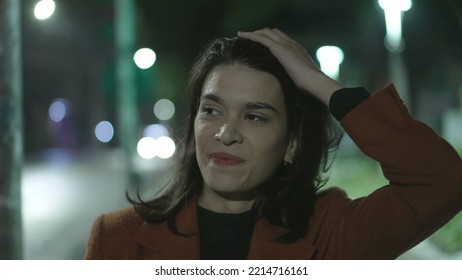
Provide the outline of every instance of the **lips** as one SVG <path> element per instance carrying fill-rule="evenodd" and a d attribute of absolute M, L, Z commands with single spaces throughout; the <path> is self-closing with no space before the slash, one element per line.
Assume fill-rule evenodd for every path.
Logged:
<path fill-rule="evenodd" d="M 230 154 L 224 153 L 211 153 L 210 156 L 211 159 L 215 164 L 220 165 L 227 166 L 231 166 L 240 164 L 244 162 L 244 159 L 241 158 Z"/>

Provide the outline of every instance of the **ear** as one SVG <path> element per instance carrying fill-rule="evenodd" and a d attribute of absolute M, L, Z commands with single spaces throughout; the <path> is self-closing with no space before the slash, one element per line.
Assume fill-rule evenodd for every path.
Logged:
<path fill-rule="evenodd" d="M 293 137 L 289 140 L 286 150 L 283 160 L 285 161 L 283 162 L 287 162 L 291 164 L 293 162 L 298 145 L 298 140 Z"/>

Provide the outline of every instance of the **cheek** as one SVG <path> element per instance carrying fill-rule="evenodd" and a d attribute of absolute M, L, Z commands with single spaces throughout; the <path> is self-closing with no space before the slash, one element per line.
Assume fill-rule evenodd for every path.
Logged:
<path fill-rule="evenodd" d="M 194 138 L 195 144 L 196 154 L 199 154 L 200 153 L 200 149 L 201 143 L 204 141 L 201 138 L 203 133 L 201 127 L 196 123 L 195 122 L 194 131 Z"/>
<path fill-rule="evenodd" d="M 197 122 L 198 121 L 195 121 L 194 126 L 194 139 L 197 147 L 197 140 L 199 133 L 199 128 Z"/>
<path fill-rule="evenodd" d="M 204 124 L 199 121 L 196 120 L 194 126 L 194 137 L 195 141 L 196 151 L 200 153 L 201 149 L 202 148 L 206 147 L 210 142 L 210 141 L 214 140 L 213 128 L 209 125 Z"/>
<path fill-rule="evenodd" d="M 202 171 L 203 159 L 203 149 L 205 145 L 203 139 L 203 135 L 202 128 L 196 121 L 194 125 L 194 137 L 195 147 L 196 159 L 199 167 Z"/>
<path fill-rule="evenodd" d="M 272 138 L 270 136 L 263 138 L 259 141 L 254 143 L 254 152 L 255 152 L 254 156 L 258 159 L 259 165 L 266 169 L 270 169 L 272 170 L 276 167 L 282 162 L 286 149 L 286 143 L 285 139 L 278 139 Z"/>
<path fill-rule="evenodd" d="M 195 121 L 194 122 L 194 136 L 196 140 L 203 138 L 203 135 L 206 130 L 206 126 L 201 122 L 201 120 L 196 117 Z M 196 142 L 197 144 L 197 141 Z"/>

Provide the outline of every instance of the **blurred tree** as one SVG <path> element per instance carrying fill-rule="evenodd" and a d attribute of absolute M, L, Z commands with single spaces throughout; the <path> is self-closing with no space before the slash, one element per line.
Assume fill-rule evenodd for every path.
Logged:
<path fill-rule="evenodd" d="M 116 85 L 117 91 L 119 140 L 125 156 L 124 162 L 128 175 L 128 185 L 131 187 L 138 184 L 137 175 L 134 170 L 132 159 L 135 154 L 136 149 L 138 122 L 138 115 L 136 103 L 136 70 L 132 58 L 135 51 L 136 35 L 135 7 L 134 0 L 117 0 L 115 3 L 115 39 L 117 56 L 116 57 Z"/>
<path fill-rule="evenodd" d="M 22 160 L 22 103 L 21 52 L 20 1 L 16 0 L 0 0 L 0 130 L 1 134 L 0 141 L 0 219 L 1 223 L 0 232 L 0 259 L 22 259 L 22 237 L 21 214 L 20 185 L 20 176 Z"/>

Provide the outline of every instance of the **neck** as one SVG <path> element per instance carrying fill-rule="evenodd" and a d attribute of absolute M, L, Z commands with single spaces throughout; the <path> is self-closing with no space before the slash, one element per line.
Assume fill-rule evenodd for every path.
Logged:
<path fill-rule="evenodd" d="M 228 194 L 218 193 L 214 191 L 204 187 L 202 194 L 199 196 L 198 203 L 203 208 L 219 213 L 230 213 L 237 214 L 245 212 L 250 210 L 255 200 L 253 199 L 247 199 L 239 198 L 239 195 L 235 194 Z"/>

